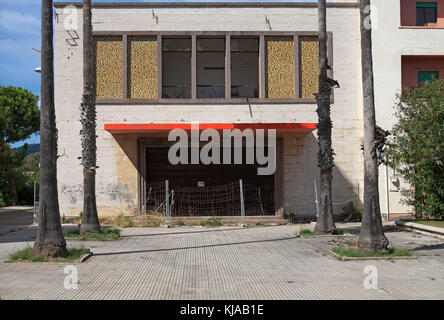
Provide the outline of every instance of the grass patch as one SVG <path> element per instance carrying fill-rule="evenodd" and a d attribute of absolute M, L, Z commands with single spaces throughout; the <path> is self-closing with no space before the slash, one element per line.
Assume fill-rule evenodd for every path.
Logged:
<path fill-rule="evenodd" d="M 184 226 L 186 225 L 184 220 L 180 219 L 176 219 L 178 220 L 173 220 L 172 223 L 174 226 Z"/>
<path fill-rule="evenodd" d="M 440 220 L 410 220 L 407 222 L 411 222 L 426 225 L 435 227 L 444 228 L 444 221 Z"/>
<path fill-rule="evenodd" d="M 73 231 L 66 234 L 65 233 L 65 238 L 78 239 L 83 240 L 92 239 L 101 241 L 108 240 L 114 240 L 119 238 L 120 236 L 120 230 L 116 228 L 109 228 L 103 230 L 99 233 L 92 233 L 84 235 L 80 235 L 80 231 L 78 230 Z"/>
<path fill-rule="evenodd" d="M 162 214 L 153 212 L 153 213 L 144 214 L 140 215 L 134 217 L 133 226 L 134 227 L 160 227 L 160 226 L 165 224 L 165 216 Z"/>
<path fill-rule="evenodd" d="M 298 232 L 300 233 L 295 233 L 296 236 L 306 237 L 310 237 L 319 236 L 319 235 L 308 229 L 302 229 Z M 337 230 L 337 233 L 333 235 L 337 236 L 341 236 L 345 234 L 345 232 L 341 230 Z"/>
<path fill-rule="evenodd" d="M 303 229 L 299 231 L 298 235 L 302 237 L 309 237 L 316 236 L 316 234 L 310 230 L 308 229 Z"/>
<path fill-rule="evenodd" d="M 116 217 L 115 218 L 115 224 L 120 227 L 123 228 L 128 228 L 133 226 L 133 216 L 125 216 L 124 214 L 120 214 Z"/>
<path fill-rule="evenodd" d="M 219 218 L 208 218 L 210 219 L 202 220 L 198 224 L 202 226 L 217 227 L 222 225 L 221 219 Z"/>
<path fill-rule="evenodd" d="M 390 248 L 388 253 L 383 254 L 381 253 L 366 252 L 360 251 L 357 248 L 351 247 L 338 246 L 338 247 L 333 248 L 333 252 L 341 256 L 350 257 L 391 257 L 410 256 L 412 255 L 411 250 L 406 248 Z"/>
<path fill-rule="evenodd" d="M 64 258 L 54 258 L 56 259 L 49 258 L 45 258 L 43 255 L 33 254 L 33 247 L 27 247 L 10 254 L 9 258 L 6 262 L 10 263 L 13 262 L 27 261 L 30 262 L 72 262 L 79 259 L 80 257 L 89 252 L 89 249 L 81 248 L 68 248 L 68 256 Z"/>
<path fill-rule="evenodd" d="M 10 254 L 8 262 L 21 261 L 23 260 L 35 262 L 44 262 L 45 260 L 43 256 L 41 255 L 33 255 L 32 252 L 33 248 L 29 247 L 25 248 L 17 251 L 11 254 Z"/>

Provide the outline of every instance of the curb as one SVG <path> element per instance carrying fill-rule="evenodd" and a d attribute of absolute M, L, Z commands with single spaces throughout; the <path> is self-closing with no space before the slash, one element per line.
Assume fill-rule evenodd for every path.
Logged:
<path fill-rule="evenodd" d="M 330 251 L 330 252 L 334 258 L 340 261 L 356 261 L 375 260 L 387 260 L 412 259 L 416 259 L 419 257 L 415 255 L 407 256 L 403 256 L 383 257 L 348 257 L 339 255 L 332 251 Z"/>
<path fill-rule="evenodd" d="M 419 233 L 436 237 L 442 239 L 444 239 L 444 228 L 440 228 L 417 223 L 402 221 L 403 220 L 398 220 L 394 222 L 397 224 L 395 225 L 401 226 L 405 228 L 413 231 Z"/>
<path fill-rule="evenodd" d="M 114 241 L 121 240 L 122 238 L 122 236 L 117 237 L 119 238 L 111 239 L 106 239 L 88 238 L 70 237 L 66 237 L 65 240 L 68 241 L 87 241 L 94 242 L 92 241 L 101 242 Z"/>
<path fill-rule="evenodd" d="M 84 262 L 93 255 L 93 252 L 88 252 L 90 253 L 87 253 L 80 257 L 79 259 L 75 260 L 75 262 L 79 262 L 82 263 Z"/>

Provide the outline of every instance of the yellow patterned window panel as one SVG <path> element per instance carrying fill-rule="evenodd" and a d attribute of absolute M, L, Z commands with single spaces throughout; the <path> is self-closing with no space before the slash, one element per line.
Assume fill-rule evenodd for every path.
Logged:
<path fill-rule="evenodd" d="M 95 41 L 96 59 L 95 63 L 96 81 L 96 89 L 97 99 L 121 99 L 123 96 L 123 92 L 122 55 L 122 38 L 119 36 L 108 36 L 104 37 L 95 37 Z"/>
<path fill-rule="evenodd" d="M 128 37 L 128 97 L 132 99 L 156 99 L 158 96 L 157 88 L 158 78 L 157 74 L 158 66 L 157 42 L 155 37 L 139 36 L 135 36 L 133 37 Z"/>
<path fill-rule="evenodd" d="M 266 97 L 274 99 L 281 98 L 295 98 L 294 58 L 294 50 L 293 37 L 283 36 L 281 37 L 266 37 L 265 50 L 265 67 Z"/>
<path fill-rule="evenodd" d="M 318 37 L 314 36 L 299 36 L 300 60 L 300 88 L 301 98 L 315 98 L 314 94 L 319 92 L 319 48 Z"/>

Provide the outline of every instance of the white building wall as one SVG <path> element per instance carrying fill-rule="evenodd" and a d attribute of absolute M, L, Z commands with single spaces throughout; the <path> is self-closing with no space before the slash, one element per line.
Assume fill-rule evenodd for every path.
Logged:
<path fill-rule="evenodd" d="M 97 105 L 98 159 L 97 190 L 99 214 L 106 214 L 110 209 L 131 211 L 137 204 L 136 138 L 131 136 L 113 135 L 103 129 L 105 123 L 188 123 L 198 121 L 205 123 L 239 122 L 244 123 L 277 122 L 292 123 L 317 122 L 316 104 L 251 104 L 251 113 L 247 105 Z M 270 31 L 270 26 L 265 23 L 265 15 L 269 19 L 272 31 L 317 31 L 317 7 L 296 6 L 292 7 L 188 7 L 179 6 L 173 7 L 94 7 L 93 12 L 93 31 Z M 328 31 L 333 32 L 334 65 L 334 77 L 341 85 L 341 89 L 335 89 L 335 100 L 332 106 L 333 132 L 333 147 L 336 153 L 333 186 L 333 198 L 337 202 L 357 199 L 358 185 L 362 186 L 363 174 L 361 145 L 362 141 L 362 98 L 360 61 L 359 11 L 357 7 L 328 7 Z M 66 154 L 58 160 L 59 200 L 62 214 L 77 215 L 82 209 L 82 170 L 78 158 L 81 154 L 80 139 L 79 107 L 82 94 L 82 14 L 80 6 L 76 9 L 78 25 L 77 31 L 68 33 L 64 26 L 72 13 L 56 5 L 55 42 L 55 99 L 60 153 Z M 294 195 L 293 191 L 308 178 L 297 165 L 307 161 L 316 168 L 317 154 L 316 134 L 312 133 L 302 138 L 286 136 L 284 140 L 284 199 L 291 199 Z M 70 35 L 79 35 L 73 46 L 67 42 L 74 43 Z M 153 12 L 158 18 L 158 24 L 153 17 Z"/>

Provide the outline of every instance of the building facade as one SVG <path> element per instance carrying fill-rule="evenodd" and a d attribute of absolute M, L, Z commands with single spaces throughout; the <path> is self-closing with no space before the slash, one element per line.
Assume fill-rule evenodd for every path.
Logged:
<path fill-rule="evenodd" d="M 373 46 L 376 111 L 376 120 L 379 125 L 386 130 L 390 130 L 396 121 L 394 105 L 396 101 L 396 95 L 400 93 L 402 88 L 411 88 L 419 86 L 423 81 L 435 78 L 444 79 L 444 0 L 425 1 L 421 0 L 398 0 L 394 1 L 374 0 L 372 2 L 377 11 L 377 26 L 373 31 Z M 385 165 L 380 165 L 379 180 L 381 211 L 392 218 L 396 218 L 400 214 L 413 211 L 412 209 L 401 202 L 401 189 L 408 187 L 396 173 Z"/>
<path fill-rule="evenodd" d="M 317 3 L 95 3 L 92 10 L 96 60 L 95 65 L 97 93 L 97 153 L 98 165 L 96 181 L 98 211 L 100 216 L 144 212 L 155 209 L 165 198 L 165 180 L 169 181 L 169 192 L 175 189 L 174 211 L 176 215 L 225 215 L 236 215 L 238 198 L 232 195 L 241 178 L 244 184 L 246 215 L 267 215 L 298 214 L 311 218 L 315 217 L 319 171 L 317 167 L 316 100 L 318 68 Z M 340 88 L 334 88 L 332 95 L 333 147 L 335 154 L 335 166 L 333 170 L 333 194 L 335 214 L 340 215 L 341 207 L 351 201 L 361 203 L 363 198 L 363 127 L 359 4 L 353 0 L 328 3 L 328 52 L 331 77 L 340 82 Z M 58 176 L 59 201 L 62 215 L 77 215 L 82 211 L 83 201 L 80 133 L 81 128 L 79 107 L 82 95 L 82 8 L 80 3 L 60 3 L 55 3 L 55 98 L 59 145 Z M 392 107 L 396 91 L 413 78 L 408 70 L 427 60 L 424 71 L 434 71 L 440 64 L 441 15 L 426 27 L 407 26 L 412 23 L 411 8 L 401 14 L 401 1 L 375 0 L 374 4 L 378 11 L 378 28 L 374 33 L 375 77 L 378 124 L 387 130 L 393 123 Z M 276 153 L 276 170 L 272 175 L 257 176 L 258 162 L 240 165 L 173 165 L 168 162 L 168 149 L 174 142 L 167 140 L 171 129 L 183 129 L 188 132 L 198 122 L 200 129 L 214 129 L 221 133 L 228 129 L 251 130 L 256 138 L 260 130 L 276 129 L 276 147 L 266 147 Z M 388 180 L 393 180 L 391 171 L 381 167 L 381 208 L 384 213 L 404 213 L 410 210 L 399 204 L 399 193 L 391 190 Z M 425 21 L 433 21 L 433 11 L 426 6 Z M 430 32 L 430 36 L 422 37 L 420 32 Z M 436 11 L 442 13 L 441 0 Z M 423 60 L 424 55 L 435 56 Z"/>

